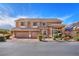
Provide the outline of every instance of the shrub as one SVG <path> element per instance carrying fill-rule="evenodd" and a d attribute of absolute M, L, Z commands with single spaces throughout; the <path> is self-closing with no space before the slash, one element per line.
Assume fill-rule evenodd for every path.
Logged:
<path fill-rule="evenodd" d="M 66 35 L 66 33 L 63 38 L 65 39 L 63 40 L 68 40 L 74 38 L 70 35 Z"/>
<path fill-rule="evenodd" d="M 39 41 L 42 41 L 42 37 L 43 38 L 41 34 L 39 37 Z"/>
<path fill-rule="evenodd" d="M 6 37 L 5 35 L 6 39 L 10 39 L 10 36 L 12 35 L 6 35 Z"/>
<path fill-rule="evenodd" d="M 79 41 L 79 37 L 75 37 L 76 40 Z"/>
<path fill-rule="evenodd" d="M 58 38 L 59 36 L 56 34 L 55 33 L 54 38 Z"/>
<path fill-rule="evenodd" d="M 44 37 L 42 33 L 40 32 L 38 35 L 39 42 L 40 40 L 41 42 Z"/>
<path fill-rule="evenodd" d="M 69 40 L 71 38 L 67 37 L 64 37 L 64 40 Z"/>
<path fill-rule="evenodd" d="M 62 41 L 62 34 L 60 33 L 56 34 L 54 34 L 54 40 L 57 40 L 55 39 L 60 38 Z"/>
<path fill-rule="evenodd" d="M 5 42 L 6 40 L 4 36 L 0 36 L 0 42 Z"/>

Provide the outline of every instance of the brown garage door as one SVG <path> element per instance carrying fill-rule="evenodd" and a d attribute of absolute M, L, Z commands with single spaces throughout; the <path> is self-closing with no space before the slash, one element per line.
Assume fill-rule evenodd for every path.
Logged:
<path fill-rule="evenodd" d="M 15 32 L 15 37 L 18 38 L 29 38 L 29 32 Z"/>
<path fill-rule="evenodd" d="M 39 32 L 38 31 L 34 31 L 32 32 L 31 33 L 31 37 L 35 39 L 38 37 Z"/>

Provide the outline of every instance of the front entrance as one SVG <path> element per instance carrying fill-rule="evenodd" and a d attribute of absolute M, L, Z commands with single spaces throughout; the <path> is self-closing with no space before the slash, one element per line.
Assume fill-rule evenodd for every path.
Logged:
<path fill-rule="evenodd" d="M 46 39 L 48 36 L 48 30 L 42 30 L 42 33 Z"/>

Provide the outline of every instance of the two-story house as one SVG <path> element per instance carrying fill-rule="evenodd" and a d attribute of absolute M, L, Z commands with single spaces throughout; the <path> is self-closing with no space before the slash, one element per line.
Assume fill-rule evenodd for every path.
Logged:
<path fill-rule="evenodd" d="M 41 33 L 46 37 L 48 38 L 53 36 L 53 34 L 55 30 L 62 31 L 63 25 L 62 26 L 62 21 L 59 19 L 53 19 L 55 18 L 52 19 L 48 18 L 50 19 L 45 19 L 41 18 L 43 19 L 39 18 L 22 18 L 18 19 L 14 22 L 16 22 L 16 27 L 12 29 L 12 32 L 16 39 L 17 38 L 37 38 L 39 34 L 40 33 Z"/>

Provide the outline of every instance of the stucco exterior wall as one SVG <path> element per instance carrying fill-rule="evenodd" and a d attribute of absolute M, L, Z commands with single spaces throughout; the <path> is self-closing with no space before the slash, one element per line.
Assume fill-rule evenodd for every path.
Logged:
<path fill-rule="evenodd" d="M 47 32 L 47 37 L 52 37 L 52 32 L 53 28 L 60 28 L 60 30 L 62 26 L 61 23 L 63 22 L 58 19 L 29 19 L 25 18 L 21 18 L 17 20 L 16 21 L 16 28 L 13 29 L 13 34 L 14 32 L 15 37 L 19 37 L 22 38 L 20 37 L 31 38 L 37 38 L 40 32 L 42 32 L 44 30 L 48 31 Z M 33 28 L 33 23 L 35 22 L 39 23 L 38 27 L 37 28 Z M 26 29 L 22 29 L 21 27 L 21 22 L 25 22 L 25 26 L 24 24 L 25 27 L 24 28 Z M 39 27 L 40 23 L 46 23 L 48 25 L 44 26 L 40 26 Z M 15 29 L 18 28 L 19 28 L 19 29 Z M 55 27 L 52 27 L 53 26 Z M 29 28 L 31 29 L 28 29 Z M 39 32 L 39 30 L 40 30 L 40 31 Z M 20 28 L 21 28 L 21 29 L 20 29 Z"/>

